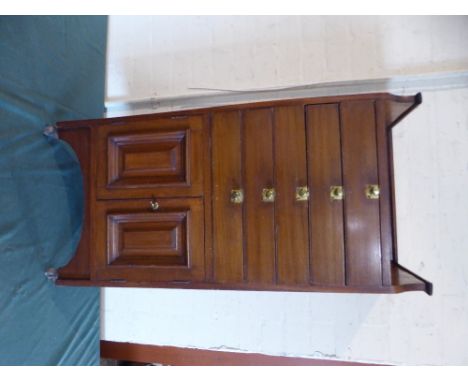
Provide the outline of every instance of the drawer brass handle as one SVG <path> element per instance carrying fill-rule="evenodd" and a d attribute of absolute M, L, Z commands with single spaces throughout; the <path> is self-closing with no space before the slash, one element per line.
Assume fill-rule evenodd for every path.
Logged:
<path fill-rule="evenodd" d="M 380 195 L 380 189 L 379 185 L 373 184 L 366 186 L 365 191 L 366 198 L 371 199 L 379 199 Z"/>
<path fill-rule="evenodd" d="M 344 197 L 344 190 L 342 186 L 331 186 L 330 189 L 330 199 L 333 200 L 342 200 Z"/>
<path fill-rule="evenodd" d="M 231 203 L 237 204 L 241 204 L 242 203 L 244 198 L 243 191 L 240 189 L 232 189 L 231 192 L 230 199 Z"/>
<path fill-rule="evenodd" d="M 157 211 L 159 208 L 159 203 L 154 199 L 153 198 L 150 202 L 150 207 L 152 211 Z"/>
<path fill-rule="evenodd" d="M 262 191 L 262 201 L 265 202 L 274 202 L 275 200 L 276 193 L 274 188 L 264 188 Z"/>
<path fill-rule="evenodd" d="M 302 186 L 304 187 L 297 187 L 296 190 L 296 200 L 299 201 L 307 201 L 309 198 L 309 190 L 307 186 Z"/>

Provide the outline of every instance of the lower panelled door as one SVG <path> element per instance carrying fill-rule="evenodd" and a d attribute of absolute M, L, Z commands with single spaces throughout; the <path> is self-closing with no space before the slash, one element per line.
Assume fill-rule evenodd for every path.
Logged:
<path fill-rule="evenodd" d="M 204 279 L 204 235 L 203 202 L 201 198 L 188 198 L 186 199 L 153 199 L 127 200 L 99 202 L 95 217 L 97 224 L 95 228 L 95 259 L 93 276 L 94 280 L 110 281 L 122 280 L 132 282 L 181 282 L 200 281 Z"/>

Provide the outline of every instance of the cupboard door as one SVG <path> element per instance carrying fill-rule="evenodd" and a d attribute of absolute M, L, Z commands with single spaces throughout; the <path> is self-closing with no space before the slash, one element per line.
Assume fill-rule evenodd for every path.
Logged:
<path fill-rule="evenodd" d="M 237 111 L 231 112 L 215 112 L 212 117 L 212 171 L 213 193 L 212 197 L 213 207 L 213 249 L 214 277 L 215 281 L 223 283 L 239 283 L 244 281 L 243 221 L 243 201 L 238 202 L 230 200 L 234 189 L 244 193 L 242 174 L 241 113 Z"/>
<path fill-rule="evenodd" d="M 342 177 L 339 114 L 338 104 L 306 106 L 307 124 L 307 144 L 308 176 L 310 192 L 309 217 L 310 247 L 310 271 L 312 284 L 322 285 L 345 286 L 345 262 L 343 216 L 343 198 L 338 187 L 342 187 Z"/>
<path fill-rule="evenodd" d="M 200 198 L 194 199 L 159 199 L 156 203 L 151 200 L 111 201 L 97 203 L 96 219 L 97 223 L 95 238 L 96 254 L 94 278 L 98 280 L 106 280 L 119 279 L 138 282 L 163 281 L 187 281 L 204 279 L 203 208 L 203 203 Z"/>
<path fill-rule="evenodd" d="M 274 108 L 274 153 L 276 186 L 277 192 L 275 211 L 277 255 L 277 284 L 300 285 L 309 283 L 309 247 L 308 200 L 297 201 L 296 196 L 298 187 L 307 187 L 306 136 L 304 114 L 304 108 L 300 106 L 286 106 Z"/>
<path fill-rule="evenodd" d="M 260 284 L 275 284 L 275 224 L 274 220 L 275 208 L 275 189 L 273 159 L 273 138 L 272 109 L 253 109 L 244 112 L 243 120 L 244 124 L 243 132 L 244 158 L 244 177 L 245 191 L 244 212 L 246 271 L 246 278 L 249 283 Z"/>
<path fill-rule="evenodd" d="M 346 262 L 347 284 L 353 286 L 382 285 L 379 200 L 368 198 L 366 194 L 366 187 L 379 184 L 378 172 L 375 110 L 373 101 L 349 101 L 341 103 L 343 169 L 345 196 L 345 214 Z"/>
<path fill-rule="evenodd" d="M 100 126 L 94 129 L 97 139 L 97 195 L 99 199 L 134 198 L 156 196 L 201 196 L 203 192 L 203 168 L 205 149 L 205 131 L 202 116 L 193 117 L 161 118 L 152 118 L 135 120 L 130 117 L 109 125 Z"/>

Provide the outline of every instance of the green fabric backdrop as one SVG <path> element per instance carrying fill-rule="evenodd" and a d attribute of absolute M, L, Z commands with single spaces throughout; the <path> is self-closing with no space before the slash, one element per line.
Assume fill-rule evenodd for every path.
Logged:
<path fill-rule="evenodd" d="M 60 120 L 102 117 L 104 108 L 105 60 L 107 29 L 107 17 L 70 16 L 49 17 L 45 16 L 18 16 L 12 17 L 0 17 L 0 365 L 95 365 L 99 363 L 99 288 L 83 288 L 57 287 L 44 276 L 46 268 L 63 266 L 72 258 L 80 236 L 83 212 L 83 195 L 81 174 L 76 157 L 64 143 L 47 139 L 41 134 L 45 126 Z"/>

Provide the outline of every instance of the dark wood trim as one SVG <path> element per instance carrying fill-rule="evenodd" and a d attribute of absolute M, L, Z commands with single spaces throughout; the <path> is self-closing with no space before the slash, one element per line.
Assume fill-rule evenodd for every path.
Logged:
<path fill-rule="evenodd" d="M 381 365 L 363 363 L 321 359 L 314 359 L 294 357 L 274 356 L 256 353 L 247 353 L 231 352 L 164 346 L 147 345 L 117 342 L 101 341 L 100 345 L 101 357 L 103 358 L 141 363 L 155 363 L 172 366 L 379 366 Z"/>
<path fill-rule="evenodd" d="M 422 103 L 422 95 L 420 92 L 413 96 L 412 95 L 413 100 L 412 101 L 406 97 L 405 97 L 401 99 L 394 99 L 394 101 L 399 102 L 405 103 L 408 102 L 412 102 L 412 104 L 393 121 L 392 122 L 388 127 L 386 128 L 391 129 L 407 116 L 409 114 Z"/>
<path fill-rule="evenodd" d="M 151 115 L 155 118 L 163 118 L 172 117 L 177 118 L 181 116 L 199 115 L 206 112 L 229 111 L 235 111 L 254 108 L 264 108 L 271 107 L 307 105 L 329 103 L 335 103 L 347 100 L 383 100 L 407 103 L 419 104 L 421 100 L 420 92 L 415 96 L 400 96 L 388 93 L 366 93 L 368 94 L 345 95 L 307 98 L 293 98 L 280 100 L 251 102 L 218 106 L 212 107 L 196 108 L 178 111 L 158 112 Z M 88 119 L 90 120 L 59 121 L 56 125 L 59 130 L 76 128 L 81 127 L 89 127 L 97 125 L 102 125 L 104 119 Z M 137 115 L 120 117 L 106 118 L 104 123 L 111 124 L 124 122 L 133 122 L 148 119 L 148 113 Z"/>
<path fill-rule="evenodd" d="M 159 282 L 140 282 L 120 280 L 108 281 L 104 281 L 85 279 L 59 279 L 56 282 L 57 285 L 67 286 L 98 287 L 127 287 L 185 289 L 220 290 L 235 290 L 239 291 L 244 290 L 256 291 L 309 292 L 332 293 L 355 293 L 384 294 L 399 293 L 411 291 L 427 291 L 427 282 L 419 280 L 412 280 L 411 283 L 401 282 L 401 278 L 394 278 L 391 286 L 342 286 L 310 285 L 299 285 L 295 286 L 281 285 L 249 284 L 240 283 L 214 282 L 188 282 L 183 284 L 176 282 L 163 281 Z M 392 267 L 397 267 L 397 264 L 392 264 Z"/>
<path fill-rule="evenodd" d="M 424 285 L 424 291 L 430 296 L 432 296 L 433 292 L 433 284 L 425 279 L 414 273 L 403 266 L 397 263 L 392 263 L 392 270 L 395 274 L 395 270 L 397 270 L 400 274 L 404 273 L 407 278 L 411 276 L 416 280 L 412 282 L 415 285 L 420 285 L 418 286 Z"/>

